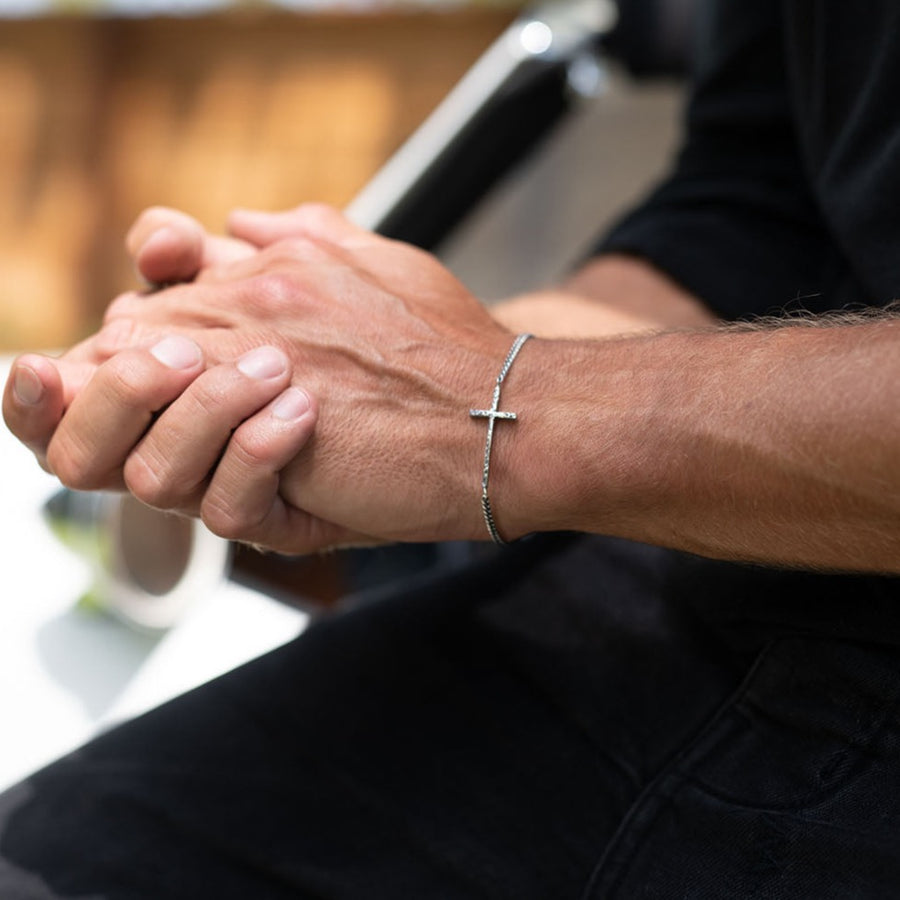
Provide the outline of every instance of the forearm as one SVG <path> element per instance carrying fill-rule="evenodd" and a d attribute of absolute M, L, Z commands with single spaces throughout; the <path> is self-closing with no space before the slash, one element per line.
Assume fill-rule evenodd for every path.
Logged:
<path fill-rule="evenodd" d="M 635 257 L 611 255 L 593 259 L 556 287 L 527 294 L 497 304 L 490 309 L 494 317 L 513 332 L 527 331 L 547 338 L 574 338 L 603 337 L 618 334 L 705 327 L 716 322 L 716 317 L 702 303 L 648 263 Z"/>
<path fill-rule="evenodd" d="M 718 327 L 704 307 L 648 266 L 626 258 L 607 258 L 589 266 L 565 287 L 568 296 L 597 303 L 590 327 L 563 330 L 595 336 L 590 340 L 537 339 L 528 343 L 503 384 L 502 408 L 518 412 L 518 422 L 498 422 L 489 490 L 500 533 L 509 539 L 534 530 L 573 529 L 621 536 L 719 557 L 790 565 L 900 571 L 900 401 L 893 399 L 900 374 L 900 321 L 887 318 L 852 325 L 796 326 L 753 333 Z M 116 415 L 96 412 L 118 402 L 137 440 L 153 420 L 162 463 L 185 452 L 178 428 L 166 428 L 158 389 L 162 375 L 124 383 L 121 366 L 131 358 L 107 348 L 124 335 L 139 354 L 165 334 L 193 340 L 207 366 L 231 361 L 266 343 L 280 351 L 318 406 L 315 438 L 286 465 L 278 465 L 277 493 L 308 525 L 299 531 L 285 514 L 266 542 L 301 553 L 359 534 L 392 540 L 442 540 L 485 536 L 478 502 L 485 423 L 466 417 L 466 410 L 485 402 L 512 338 L 450 274 L 422 251 L 362 232 L 335 212 L 313 207 L 294 214 L 315 238 L 285 240 L 184 287 L 117 299 L 101 334 L 79 352 L 98 355 L 94 373 L 64 411 L 61 384 L 42 387 L 54 399 L 25 402 L 8 386 L 3 409 L 11 430 L 42 452 L 67 485 L 82 489 L 121 482 L 133 440 Z M 173 509 L 192 499 L 162 465 L 142 481 L 124 481 L 143 500 Z M 622 333 L 605 313 L 618 302 L 656 333 L 597 341 L 596 336 Z M 243 414 L 231 404 L 222 418 L 226 439 Z M 234 490 L 218 505 L 227 511 L 247 505 Z M 507 325 L 543 335 L 524 319 Z M 178 370 L 168 381 L 194 377 L 194 370 Z M 269 497 L 273 471 L 263 479 Z M 110 460 L 110 446 L 126 439 Z"/>
<path fill-rule="evenodd" d="M 492 486 L 500 527 L 511 535 L 546 529 L 574 529 L 616 535 L 718 557 L 788 565 L 900 572 L 900 404 L 894 386 L 900 376 L 900 321 L 885 320 L 865 324 L 818 327 L 797 326 L 746 333 L 727 329 L 596 342 L 531 341 L 504 391 L 504 405 L 520 412 L 520 420 L 497 440 Z"/>

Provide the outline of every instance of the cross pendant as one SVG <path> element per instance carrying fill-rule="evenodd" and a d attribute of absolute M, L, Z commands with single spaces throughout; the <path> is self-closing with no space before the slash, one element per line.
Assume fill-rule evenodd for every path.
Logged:
<path fill-rule="evenodd" d="M 470 409 L 470 416 L 474 418 L 481 417 L 491 419 L 491 426 L 496 419 L 506 420 L 513 420 L 517 419 L 517 414 L 513 412 L 500 411 L 496 409 L 485 410 L 475 409 Z"/>
<path fill-rule="evenodd" d="M 489 428 L 492 432 L 494 424 L 497 419 L 508 420 L 516 420 L 518 415 L 514 412 L 503 411 L 499 410 L 500 388 L 499 384 L 495 387 L 491 409 L 470 409 L 469 413 L 472 418 L 487 418 L 489 421 Z"/>
<path fill-rule="evenodd" d="M 486 418 L 488 422 L 488 428 L 485 446 L 482 483 L 483 503 L 487 502 L 486 500 L 490 467 L 490 461 L 495 423 L 498 420 L 517 420 L 517 413 L 499 410 L 500 386 L 499 380 L 494 389 L 491 409 L 470 409 L 469 413 L 472 418 Z"/>

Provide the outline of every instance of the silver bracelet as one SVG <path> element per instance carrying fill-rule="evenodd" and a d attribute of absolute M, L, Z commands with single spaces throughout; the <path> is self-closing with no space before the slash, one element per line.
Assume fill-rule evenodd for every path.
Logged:
<path fill-rule="evenodd" d="M 524 332 L 516 337 L 497 378 L 494 389 L 491 409 L 470 409 L 469 413 L 472 418 L 487 418 L 488 427 L 484 454 L 481 503 L 486 526 L 493 542 L 501 546 L 506 543 L 499 534 L 494 519 L 488 492 L 491 454 L 494 428 L 496 420 L 516 420 L 518 415 L 514 412 L 501 411 L 499 407 L 501 386 L 521 348 L 533 335 Z"/>

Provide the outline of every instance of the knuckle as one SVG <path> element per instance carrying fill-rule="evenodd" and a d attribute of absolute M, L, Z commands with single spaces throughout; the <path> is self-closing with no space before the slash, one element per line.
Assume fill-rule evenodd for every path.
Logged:
<path fill-rule="evenodd" d="M 105 363 L 102 370 L 106 390 L 116 407 L 132 410 L 143 409 L 154 404 L 152 395 L 153 382 L 147 378 L 137 353 L 125 351 L 115 355 Z"/>
<path fill-rule="evenodd" d="M 260 523 L 250 520 L 239 506 L 234 505 L 228 498 L 219 492 L 211 489 L 203 498 L 200 508 L 200 517 L 206 527 L 212 532 L 218 536 L 228 540 L 243 541 L 251 541 L 256 538 L 259 530 Z"/>
<path fill-rule="evenodd" d="M 47 450 L 46 463 L 50 470 L 64 486 L 74 490 L 92 490 L 102 488 L 104 484 L 100 474 L 92 464 L 92 454 L 72 436 L 68 434 L 62 434 L 54 437 Z"/>
<path fill-rule="evenodd" d="M 263 436 L 255 433 L 253 429 L 243 427 L 235 431 L 229 443 L 228 451 L 239 470 L 246 473 L 267 471 L 271 468 L 268 445 Z"/>
<path fill-rule="evenodd" d="M 211 531 L 227 540 L 258 541 L 262 537 L 269 508 L 263 501 L 260 485 L 273 469 L 269 463 L 266 443 L 262 436 L 254 435 L 251 429 L 239 428 L 232 437 L 227 449 L 229 474 L 225 479 L 213 483 L 204 496 L 200 509 L 201 518 Z M 251 494 L 254 501 L 247 502 Z M 260 511 L 266 505 L 266 512 Z"/>
<path fill-rule="evenodd" d="M 107 314 L 103 326 L 95 336 L 93 340 L 95 349 L 99 354 L 109 357 L 126 348 L 133 346 L 140 341 L 141 330 L 137 322 L 133 319 L 126 317 L 123 304 L 123 310 L 112 315 Z"/>
<path fill-rule="evenodd" d="M 183 471 L 172 465 L 172 455 L 163 447 L 157 447 L 151 442 L 145 442 L 128 457 L 123 468 L 123 483 L 132 494 L 147 505 L 161 510 L 192 511 L 196 506 L 197 494 L 203 483 L 203 477 Z"/>
<path fill-rule="evenodd" d="M 227 415 L 231 407 L 231 403 L 234 397 L 234 384 L 230 381 L 220 380 L 214 377 L 200 377 L 191 387 L 188 399 L 188 409 L 196 416 L 196 420 L 220 420 L 223 414 Z"/>
<path fill-rule="evenodd" d="M 133 302 L 134 292 L 130 291 L 118 294 L 109 304 L 104 312 L 103 319 L 103 324 L 105 325 L 127 314 L 131 307 Z"/>
<path fill-rule="evenodd" d="M 175 493 L 167 477 L 167 473 L 160 471 L 159 465 L 149 459 L 145 451 L 138 450 L 129 457 L 124 466 L 123 475 L 126 487 L 138 499 L 149 506 L 161 509 L 168 509 L 175 507 Z"/>
<path fill-rule="evenodd" d="M 297 276 L 289 271 L 277 270 L 263 273 L 254 277 L 247 286 L 256 306 L 264 315 L 277 316 L 296 307 L 302 295 L 302 290 Z"/>

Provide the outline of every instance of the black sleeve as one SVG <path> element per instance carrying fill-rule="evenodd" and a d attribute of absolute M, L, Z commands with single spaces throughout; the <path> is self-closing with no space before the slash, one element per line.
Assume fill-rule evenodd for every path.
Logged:
<path fill-rule="evenodd" d="M 618 223 L 597 248 L 599 253 L 622 252 L 644 257 L 727 318 L 767 314 L 794 303 L 816 308 L 802 299 L 821 293 L 835 273 L 826 274 L 834 251 L 809 191 L 793 128 L 790 100 L 786 84 L 780 6 L 777 0 L 713 0 L 704 11 L 698 44 L 695 80 L 687 112 L 686 137 L 671 174 L 643 203 Z"/>

